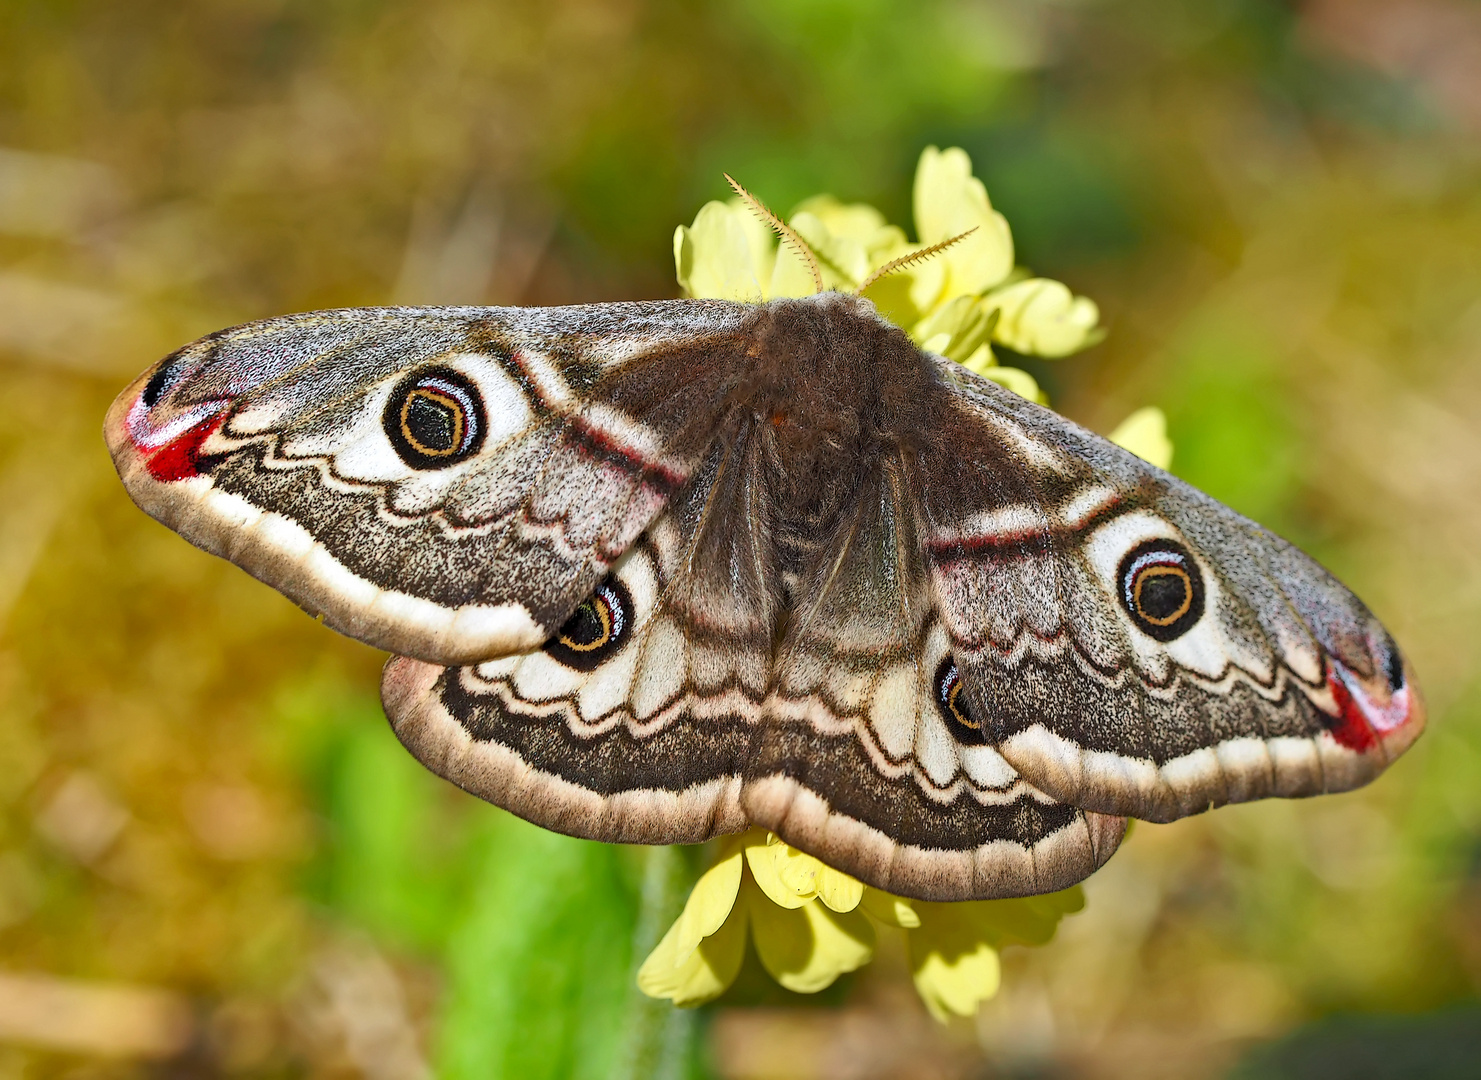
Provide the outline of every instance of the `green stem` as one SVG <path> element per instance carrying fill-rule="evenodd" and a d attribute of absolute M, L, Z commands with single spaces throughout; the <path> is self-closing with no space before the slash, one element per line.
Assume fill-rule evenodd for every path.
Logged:
<path fill-rule="evenodd" d="M 675 1008 L 668 1000 L 650 998 L 637 988 L 636 976 L 639 968 L 682 909 L 695 877 L 684 849 L 673 846 L 656 846 L 646 849 L 640 906 L 633 936 L 633 960 L 628 981 L 628 998 L 623 1021 L 624 1038 L 613 1074 L 614 1080 L 680 1080 L 699 1074 L 697 1044 L 700 1028 L 695 1010 Z"/>

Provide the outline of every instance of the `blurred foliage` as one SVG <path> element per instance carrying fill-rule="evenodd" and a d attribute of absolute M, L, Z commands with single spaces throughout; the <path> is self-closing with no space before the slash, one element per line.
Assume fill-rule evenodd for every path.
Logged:
<path fill-rule="evenodd" d="M 88 1008 L 134 1010 L 133 1042 L 85 1011 L 71 1052 L 0 1035 L 0 1077 L 267 1076 L 682 1075 L 698 1071 L 697 1036 L 724 1077 L 1219 1076 L 1255 1044 L 1238 1077 L 1316 1075 L 1314 1062 L 1360 1062 L 1373 1077 L 1464 1054 L 1481 976 L 1481 547 L 1481 64 L 1481 10 L 1466 0 L 762 0 L 731 5 L 710 0 L 138 0 L 5 0 L 0 23 L 0 969 L 114 988 Z M 1167 409 L 1179 473 L 1310 549 L 1364 596 L 1411 653 L 1431 705 L 1432 731 L 1390 775 L 1353 796 L 1235 808 L 1137 834 L 1087 886 L 1088 905 L 1046 949 L 1004 954 L 1004 990 L 975 1023 L 939 1030 L 911 995 L 903 949 L 814 1003 L 743 984 L 706 1015 L 631 1012 L 631 969 L 666 923 L 644 915 L 688 863 L 541 834 L 425 775 L 376 716 L 376 655 L 321 628 L 275 594 L 143 518 L 114 481 L 97 429 L 108 400 L 130 376 L 183 341 L 237 321 L 311 307 L 390 302 L 546 303 L 673 295 L 671 236 L 733 174 L 779 209 L 820 190 L 908 219 L 910 171 L 928 143 L 965 146 L 1016 234 L 1020 261 L 1098 301 L 1111 334 L 1087 355 L 1049 365 L 1019 357 L 1066 413 L 1102 431 L 1145 402 Z"/>

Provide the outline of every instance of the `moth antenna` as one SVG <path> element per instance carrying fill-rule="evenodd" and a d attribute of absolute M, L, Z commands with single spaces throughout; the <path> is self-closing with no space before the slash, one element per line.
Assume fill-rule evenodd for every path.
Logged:
<path fill-rule="evenodd" d="M 789 245 L 799 257 L 804 260 L 814 281 L 817 293 L 824 291 L 821 269 L 816 255 L 796 231 L 729 175 L 724 173 L 725 178 L 734 191 L 761 220 L 777 233 L 782 242 Z"/>
<path fill-rule="evenodd" d="M 855 291 L 855 295 L 860 295 L 871 285 L 881 278 L 929 258 L 962 240 L 977 230 L 977 226 L 923 249 L 892 260 L 870 273 Z"/>

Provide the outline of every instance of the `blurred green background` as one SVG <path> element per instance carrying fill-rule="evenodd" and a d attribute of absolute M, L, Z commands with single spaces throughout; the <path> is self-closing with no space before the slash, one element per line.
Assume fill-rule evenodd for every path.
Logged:
<path fill-rule="evenodd" d="M 534 1077 L 652 1075 L 630 1059 L 641 1016 L 628 988 L 645 940 L 641 896 L 669 863 L 536 831 L 432 778 L 397 746 L 374 698 L 380 655 L 333 634 L 239 571 L 193 549 L 134 509 L 113 475 L 99 434 L 104 407 L 127 379 L 179 344 L 221 326 L 289 311 L 387 302 L 554 303 L 674 295 L 671 234 L 734 174 L 780 210 L 819 190 L 874 203 L 907 224 L 910 175 L 923 145 L 962 145 L 1015 230 L 1021 262 L 1099 301 L 1110 335 L 1082 357 L 1029 366 L 1063 412 L 1103 432 L 1142 403 L 1167 409 L 1179 474 L 1308 548 L 1363 596 L 1411 653 L 1431 707 L 1431 731 L 1401 764 L 1363 793 L 1238 807 L 1166 826 L 1143 825 L 1087 888 L 1089 904 L 1046 949 L 1005 954 L 1005 990 L 974 1022 L 935 1026 L 891 952 L 817 1002 L 746 981 L 711 1009 L 668 1018 L 666 1075 L 771 1078 L 1481 1076 L 1481 674 L 1481 6 L 1471 0 L 758 0 L 186 0 L 0 0 L 0 1077 Z"/>

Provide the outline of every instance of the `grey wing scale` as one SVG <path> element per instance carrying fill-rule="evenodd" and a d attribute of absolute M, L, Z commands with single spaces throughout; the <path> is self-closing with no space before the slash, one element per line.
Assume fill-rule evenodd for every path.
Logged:
<path fill-rule="evenodd" d="M 1067 887 L 1088 875 L 1115 852 L 1126 822 L 1058 802 L 1027 783 L 986 741 L 983 731 L 960 712 L 949 642 L 920 559 L 912 501 L 900 462 L 888 462 L 863 484 L 833 542 L 820 550 L 799 583 L 800 601 L 780 646 L 771 695 L 747 761 L 741 801 L 749 817 L 793 844 L 876 886 L 910 896 L 943 900 L 1030 895 Z"/>
<path fill-rule="evenodd" d="M 736 366 L 727 360 L 746 309 L 729 303 L 655 303 L 553 309 L 358 309 L 271 319 L 211 335 L 161 362 L 118 396 L 104 428 L 119 471 L 133 498 L 148 512 L 207 550 L 226 556 L 346 633 L 392 651 L 440 662 L 463 662 L 535 647 L 558 627 L 692 474 L 717 430 L 720 404 Z"/>
<path fill-rule="evenodd" d="M 1063 800 L 1094 810 L 1165 821 L 1229 802 L 1345 790 L 1370 780 L 1419 735 L 1424 712 L 1405 663 L 1388 634 L 1360 601 L 1317 564 L 1280 538 L 1109 442 L 944 360 L 937 365 L 949 397 L 921 459 L 926 560 L 971 702 L 1001 754 L 1037 786 Z"/>

